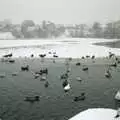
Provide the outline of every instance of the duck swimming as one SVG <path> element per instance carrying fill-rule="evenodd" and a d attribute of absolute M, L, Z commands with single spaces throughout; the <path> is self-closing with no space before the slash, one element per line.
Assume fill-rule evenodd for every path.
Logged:
<path fill-rule="evenodd" d="M 87 66 L 83 66 L 82 70 L 84 71 L 88 71 L 88 67 Z"/>
<path fill-rule="evenodd" d="M 33 97 L 26 97 L 24 101 L 30 102 L 34 103 L 32 102 L 40 101 L 40 97 L 39 96 L 35 96 Z"/>
<path fill-rule="evenodd" d="M 116 100 L 120 101 L 120 90 L 118 91 L 117 92 L 115 96 L 115 100 Z"/>
<path fill-rule="evenodd" d="M 74 97 L 74 101 L 77 101 L 75 102 L 80 101 L 86 100 L 85 99 L 85 93 L 81 93 L 81 95 L 79 96 Z"/>
<path fill-rule="evenodd" d="M 71 89 L 69 88 L 71 88 L 69 83 L 64 87 L 64 91 L 67 92 Z"/>
<path fill-rule="evenodd" d="M 105 77 L 107 78 L 111 78 L 112 76 L 109 70 L 108 69 L 105 73 Z"/>

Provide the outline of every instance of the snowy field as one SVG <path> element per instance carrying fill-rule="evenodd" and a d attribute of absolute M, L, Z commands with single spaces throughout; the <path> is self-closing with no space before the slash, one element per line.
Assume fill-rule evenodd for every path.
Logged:
<path fill-rule="evenodd" d="M 32 54 L 33 54 L 37 57 L 40 54 L 44 53 L 48 53 L 49 51 L 56 52 L 59 57 L 63 57 L 61 58 L 68 57 L 79 58 L 79 57 L 87 55 L 94 55 L 97 57 L 103 57 L 109 54 L 107 53 L 110 51 L 118 55 L 120 55 L 120 49 L 116 48 L 110 48 L 103 46 L 99 46 L 93 45 L 91 44 L 99 42 L 116 41 L 111 39 L 110 40 L 106 39 L 101 39 L 83 38 L 62 38 L 60 39 L 54 39 L 50 40 L 46 39 L 34 40 L 0 40 L 0 57 L 5 54 L 11 53 L 12 52 L 14 57 L 23 57 L 27 56 L 28 57 Z M 52 57 L 52 55 L 47 55 L 47 57 Z"/>

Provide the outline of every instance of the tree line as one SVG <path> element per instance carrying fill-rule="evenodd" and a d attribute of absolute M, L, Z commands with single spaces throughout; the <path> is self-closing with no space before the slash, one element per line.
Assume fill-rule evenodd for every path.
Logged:
<path fill-rule="evenodd" d="M 67 37 L 82 38 L 87 38 L 85 37 L 94 38 L 99 38 L 116 39 L 120 38 L 120 21 L 110 22 L 104 25 L 103 25 L 98 22 L 94 22 L 91 26 L 84 24 L 70 25 L 56 24 L 52 22 L 48 21 L 42 21 L 42 23 L 40 24 L 35 24 L 34 21 L 30 20 L 25 20 L 20 24 L 12 24 L 9 20 L 5 20 L 7 21 L 0 22 L 0 32 L 11 32 L 13 36 L 17 39 L 21 39 L 28 38 L 26 39 L 39 38 L 47 38 L 58 37 L 63 36 L 63 35 Z"/>

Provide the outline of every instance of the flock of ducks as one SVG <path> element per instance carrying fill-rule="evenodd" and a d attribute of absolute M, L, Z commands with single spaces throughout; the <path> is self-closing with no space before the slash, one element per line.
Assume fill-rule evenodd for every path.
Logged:
<path fill-rule="evenodd" d="M 72 58 L 67 58 L 66 67 L 67 68 L 65 72 L 61 76 L 60 74 L 60 78 L 62 81 L 62 85 L 63 89 L 65 92 L 69 92 L 70 88 L 71 90 L 71 85 L 69 81 L 69 76 L 71 71 L 70 64 L 71 60 L 72 62 Z M 41 81 L 45 81 L 44 87 L 45 85 L 46 89 L 49 85 L 49 83 L 47 79 L 48 77 L 48 68 L 43 68 L 38 71 L 36 72 L 31 71 L 32 75 L 33 75 L 34 79 L 40 78 Z M 114 58 L 114 62 L 113 64 L 109 64 L 107 69 L 105 71 L 104 75 L 106 78 L 110 78 L 112 77 L 111 68 L 112 67 L 117 67 L 117 66 L 120 62 L 119 58 L 114 54 L 110 52 L 109 51 L 109 55 L 108 58 L 110 59 Z M 2 62 L 15 63 L 15 61 L 16 60 L 12 59 L 13 54 L 11 52 L 10 54 L 4 55 L 1 60 Z M 40 100 L 40 97 L 39 96 L 35 96 L 31 97 L 27 96 L 25 99 L 25 101 L 29 102 L 33 102 L 32 103 Z M 75 96 L 73 100 L 76 102 L 78 101 L 82 101 L 85 100 L 86 96 L 85 92 L 84 92 L 79 95 L 80 96 Z M 30 71 L 30 67 L 28 64 L 26 65 L 21 66 L 21 71 Z M 95 61 L 95 56 L 93 55 L 94 56 L 90 56 L 86 55 L 88 56 L 82 57 L 80 58 L 83 59 L 89 58 L 93 60 L 94 63 Z M 119 90 L 115 96 L 115 99 L 118 100 L 120 100 L 120 92 Z M 53 58 L 58 58 L 59 56 L 55 53 L 57 52 L 50 52 L 47 54 L 53 54 Z M 87 65 L 83 65 L 82 68 L 83 71 L 88 71 L 89 69 Z M 46 54 L 41 54 L 38 56 L 42 59 L 46 57 Z M 76 79 L 76 80 L 81 82 L 82 80 L 82 78 L 77 76 Z M 18 74 L 19 73 L 16 72 L 12 73 L 12 76 L 17 76 Z M 78 62 L 74 65 L 78 66 L 81 66 L 81 62 Z M 5 76 L 5 74 L 0 74 L 0 78 L 4 78 Z M 34 54 L 31 54 L 30 57 L 33 58 L 34 56 Z M 53 59 L 53 63 L 55 63 L 55 59 Z M 8 59 L 5 59 L 6 58 Z"/>

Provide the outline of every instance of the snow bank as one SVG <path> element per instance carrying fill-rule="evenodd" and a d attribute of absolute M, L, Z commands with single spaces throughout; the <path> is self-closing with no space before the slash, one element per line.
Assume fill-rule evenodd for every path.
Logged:
<path fill-rule="evenodd" d="M 98 108 L 94 109 L 89 109 L 84 111 L 69 119 L 70 120 L 120 120 L 120 116 L 119 118 L 113 118 L 116 116 L 117 112 L 116 110 L 110 109 L 101 108 Z"/>

